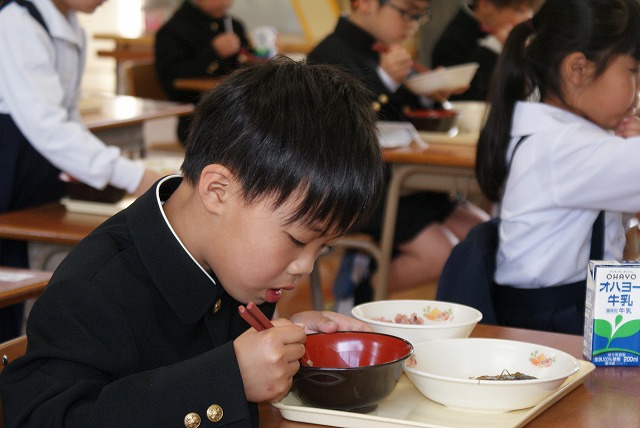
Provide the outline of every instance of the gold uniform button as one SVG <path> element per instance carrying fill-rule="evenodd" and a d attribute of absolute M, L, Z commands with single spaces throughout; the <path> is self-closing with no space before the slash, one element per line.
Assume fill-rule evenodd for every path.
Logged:
<path fill-rule="evenodd" d="M 220 405 L 214 404 L 207 409 L 207 415 L 208 419 L 212 422 L 217 422 L 221 420 L 223 416 L 223 410 Z"/>
<path fill-rule="evenodd" d="M 213 74 L 218 70 L 219 66 L 219 65 L 216 61 L 212 62 L 207 66 L 206 72 L 209 74 Z"/>
<path fill-rule="evenodd" d="M 374 101 L 372 104 L 372 107 L 375 112 L 379 112 L 381 109 L 381 105 L 378 101 Z"/>
<path fill-rule="evenodd" d="M 378 100 L 381 104 L 385 104 L 388 103 L 389 99 L 387 95 L 383 93 L 379 95 Z"/>
<path fill-rule="evenodd" d="M 218 31 L 219 27 L 219 24 L 216 22 L 212 22 L 210 25 L 210 30 L 214 32 Z"/>
<path fill-rule="evenodd" d="M 222 303 L 220 298 L 218 298 L 214 304 L 212 312 L 215 315 L 221 308 Z"/>
<path fill-rule="evenodd" d="M 197 428 L 200 426 L 201 422 L 201 417 L 196 413 L 194 412 L 190 412 L 192 413 L 187 414 L 184 419 L 184 424 L 186 428 Z"/>

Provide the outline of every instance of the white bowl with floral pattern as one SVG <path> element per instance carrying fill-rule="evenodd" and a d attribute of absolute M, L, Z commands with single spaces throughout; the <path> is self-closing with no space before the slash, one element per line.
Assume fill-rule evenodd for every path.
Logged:
<path fill-rule="evenodd" d="M 482 318 L 482 313 L 474 308 L 459 304 L 444 301 L 428 300 L 383 300 L 362 304 L 353 308 L 351 312 L 355 318 L 366 323 L 376 332 L 398 336 L 414 344 L 434 340 L 469 337 L 473 329 Z"/>
<path fill-rule="evenodd" d="M 403 363 L 403 367 L 407 375 L 421 393 L 431 400 L 455 409 L 488 412 L 504 412 L 532 407 L 536 405 L 553 393 L 565 382 L 568 377 L 576 373 L 580 367 L 578 360 L 565 352 L 544 346 L 530 343 L 497 339 L 475 338 L 467 338 L 426 342 L 414 346 L 414 355 Z M 535 379 L 524 379 L 531 376 Z"/>

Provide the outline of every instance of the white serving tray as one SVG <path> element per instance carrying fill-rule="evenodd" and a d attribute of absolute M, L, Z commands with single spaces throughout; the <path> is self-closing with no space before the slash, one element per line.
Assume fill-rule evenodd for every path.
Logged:
<path fill-rule="evenodd" d="M 458 427 L 473 428 L 511 428 L 522 427 L 583 382 L 588 374 L 595 369 L 594 364 L 580 359 L 580 370 L 568 378 L 558 390 L 534 407 L 505 413 L 486 413 L 451 409 L 428 399 L 413 385 L 406 375 L 402 375 L 395 390 L 374 410 L 368 413 L 358 413 L 309 407 L 303 404 L 290 393 L 280 401 L 273 403 L 274 407 L 278 408 L 285 419 L 301 422 L 348 428 L 386 428 L 390 426 L 424 427 L 429 428 L 454 428 Z"/>

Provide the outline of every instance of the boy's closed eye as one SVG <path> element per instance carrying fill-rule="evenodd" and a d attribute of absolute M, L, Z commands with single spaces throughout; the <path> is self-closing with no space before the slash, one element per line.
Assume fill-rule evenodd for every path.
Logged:
<path fill-rule="evenodd" d="M 323 256 L 328 254 L 333 250 L 332 246 L 325 244 L 324 243 L 321 247 L 319 252 L 319 256 Z M 291 235 L 289 235 L 289 237 L 292 242 L 296 247 L 300 247 L 301 248 L 307 245 L 306 243 L 299 240 L 295 238 Z"/>
<path fill-rule="evenodd" d="M 305 243 L 300 241 L 292 236 L 293 235 L 289 235 L 289 237 L 293 244 L 298 247 L 304 247 L 305 245 Z"/>

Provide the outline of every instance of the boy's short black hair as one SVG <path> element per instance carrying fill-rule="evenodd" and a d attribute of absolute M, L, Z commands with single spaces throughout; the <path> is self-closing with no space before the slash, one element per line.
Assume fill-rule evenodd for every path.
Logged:
<path fill-rule="evenodd" d="M 220 164 L 229 169 L 241 183 L 244 201 L 248 203 L 272 199 L 274 209 L 301 190 L 302 197 L 288 221 L 319 228 L 325 233 L 340 235 L 365 221 L 377 204 L 383 188 L 384 168 L 376 130 L 376 117 L 371 105 L 368 91 L 356 78 L 332 66 L 308 64 L 278 57 L 266 63 L 246 68 L 234 73 L 215 89 L 204 95 L 197 106 L 186 146 L 186 155 L 182 168 L 185 179 L 193 185 L 197 183 L 203 168 L 210 164 Z"/>

